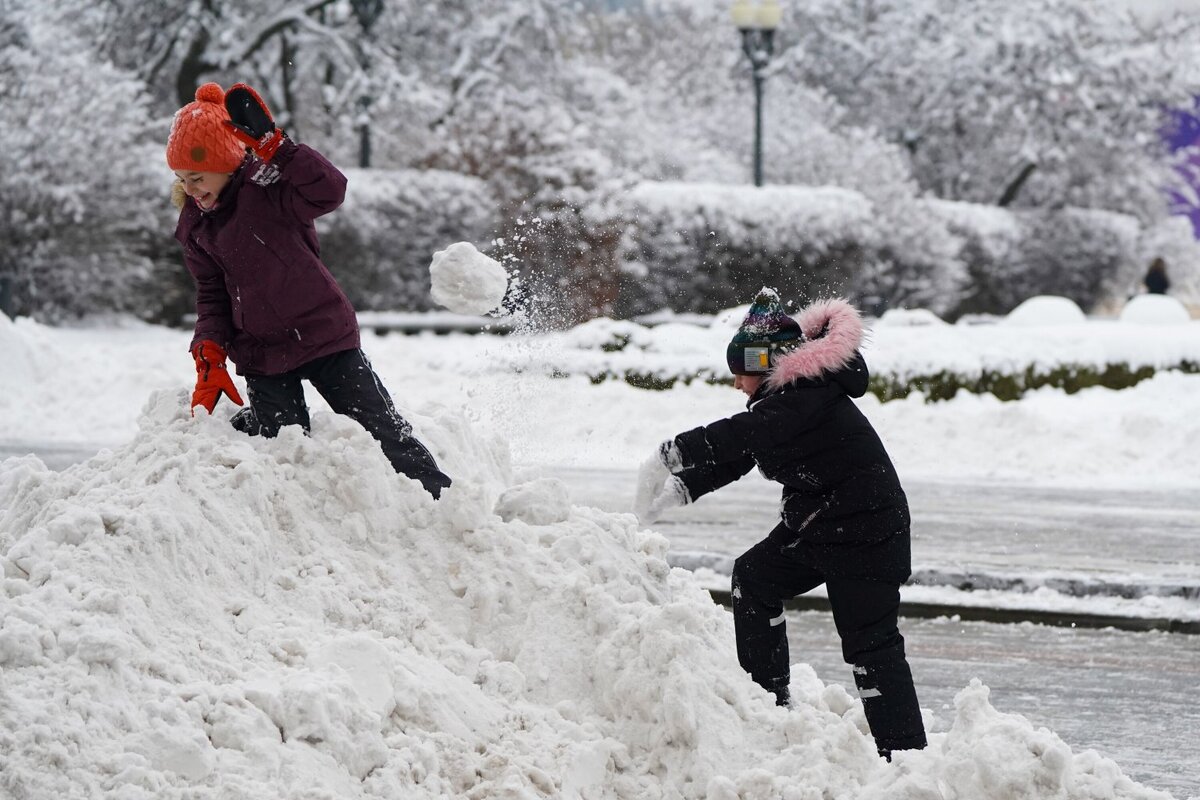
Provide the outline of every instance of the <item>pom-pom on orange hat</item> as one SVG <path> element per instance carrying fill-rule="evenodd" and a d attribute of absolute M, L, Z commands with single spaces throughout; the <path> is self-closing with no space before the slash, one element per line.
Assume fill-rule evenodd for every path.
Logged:
<path fill-rule="evenodd" d="M 167 165 L 174 171 L 214 172 L 225 173 L 233 172 L 241 163 L 245 154 L 245 147 L 233 134 L 227 122 L 230 118 L 224 104 L 224 93 L 219 84 L 210 82 L 200 86 L 195 93 L 195 101 L 186 105 L 175 114 L 166 149 Z"/>

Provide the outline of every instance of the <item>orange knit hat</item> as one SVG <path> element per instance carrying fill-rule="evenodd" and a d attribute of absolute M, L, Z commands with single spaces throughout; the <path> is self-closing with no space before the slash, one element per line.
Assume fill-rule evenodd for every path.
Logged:
<path fill-rule="evenodd" d="M 224 92 L 218 83 L 207 83 L 200 86 L 195 93 L 195 101 L 186 105 L 175 114 L 167 145 L 166 156 L 169 168 L 176 171 L 214 172 L 231 173 L 240 165 L 245 154 L 245 147 L 233 134 L 227 122 L 229 117 L 224 104 Z"/>

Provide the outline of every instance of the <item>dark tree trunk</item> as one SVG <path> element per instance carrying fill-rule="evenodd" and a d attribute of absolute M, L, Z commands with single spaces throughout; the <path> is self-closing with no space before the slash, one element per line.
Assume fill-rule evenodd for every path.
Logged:
<path fill-rule="evenodd" d="M 206 28 L 200 28 L 195 38 L 191 41 L 180 65 L 176 78 L 177 101 L 180 107 L 193 101 L 195 93 L 201 82 L 201 78 L 205 73 L 215 69 L 215 65 L 209 62 L 203 57 L 210 41 L 210 34 Z"/>
<path fill-rule="evenodd" d="M 998 207 L 1008 207 L 1016 198 L 1024 184 L 1036 169 L 1038 164 L 1030 163 L 1025 164 L 1013 181 L 1008 185 L 997 202 Z"/>

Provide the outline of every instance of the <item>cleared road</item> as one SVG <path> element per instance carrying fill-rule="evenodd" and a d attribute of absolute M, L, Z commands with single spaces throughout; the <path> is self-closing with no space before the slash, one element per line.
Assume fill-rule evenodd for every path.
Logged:
<path fill-rule="evenodd" d="M 1027 624 L 1007 625 L 941 620 L 902 620 L 902 628 L 922 707 L 935 713 L 932 731 L 946 731 L 954 718 L 953 697 L 975 677 L 991 689 L 990 703 L 1002 712 L 1019 714 L 1059 735 L 1077 753 L 1091 748 L 1117 762 L 1130 778 L 1183 799 L 1200 798 L 1200 704 L 1194 699 L 1200 682 L 1200 637 L 1153 632 L 1139 633 L 1110 630 L 1076 630 Z M 853 695 L 851 673 L 842 660 L 831 617 L 819 612 L 793 612 L 787 619 L 792 662 L 810 663 L 823 681 L 849 687 Z"/>

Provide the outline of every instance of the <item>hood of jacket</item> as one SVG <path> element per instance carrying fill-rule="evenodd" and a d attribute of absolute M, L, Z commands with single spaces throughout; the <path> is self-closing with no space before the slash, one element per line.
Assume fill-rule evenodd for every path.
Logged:
<path fill-rule="evenodd" d="M 811 304 L 795 317 L 803 332 L 805 341 L 780 359 L 767 377 L 765 383 L 769 390 L 777 390 L 790 383 L 801 379 L 841 378 L 840 373 L 845 373 L 846 381 L 840 381 L 852 396 L 860 396 L 866 389 L 864 381 L 866 371 L 858 354 L 864 335 L 862 320 L 858 310 L 844 300 L 832 299 Z"/>

